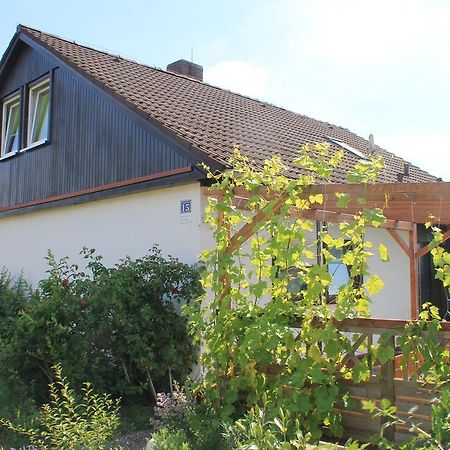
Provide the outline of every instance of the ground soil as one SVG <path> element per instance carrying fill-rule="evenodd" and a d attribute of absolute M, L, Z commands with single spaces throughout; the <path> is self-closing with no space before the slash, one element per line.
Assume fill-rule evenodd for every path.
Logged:
<path fill-rule="evenodd" d="M 150 431 L 139 431 L 122 436 L 118 438 L 114 441 L 114 445 L 121 446 L 123 450 L 144 450 L 149 439 L 151 434 Z"/>

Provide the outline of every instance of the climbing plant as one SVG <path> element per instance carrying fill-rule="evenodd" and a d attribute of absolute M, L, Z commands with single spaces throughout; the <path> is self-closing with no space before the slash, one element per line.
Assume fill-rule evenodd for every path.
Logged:
<path fill-rule="evenodd" d="M 216 247 L 201 254 L 207 269 L 202 281 L 206 294 L 199 299 L 201 309 L 187 308 L 193 333 L 203 346 L 202 361 L 205 371 L 201 386 L 204 396 L 211 405 L 221 409 L 223 420 L 237 419 L 264 397 L 273 409 L 266 414 L 275 416 L 281 408 L 298 418 L 304 431 L 318 439 L 324 428 L 336 435 L 342 434 L 339 417 L 334 408 L 339 395 L 335 372 L 338 368 L 346 376 L 361 379 L 370 374 L 340 366 L 345 351 L 350 349 L 352 341 L 336 329 L 333 320 L 368 315 L 370 298 L 384 286 L 379 276 L 368 274 L 368 259 L 374 252 L 371 242 L 365 239 L 365 226 L 379 227 L 385 220 L 381 209 L 365 209 L 363 199 L 350 199 L 349 194 L 336 194 L 338 205 L 345 206 L 350 200 L 359 202 L 361 209 L 348 223 L 341 223 L 328 230 L 322 225 L 317 238 L 310 238 L 316 223 L 302 217 L 315 204 L 326 204 L 327 197 L 313 192 L 312 187 L 318 183 L 326 183 L 340 163 L 343 155 L 322 144 L 302 147 L 295 161 L 298 169 L 296 178 L 286 176 L 287 170 L 279 158 L 273 157 L 258 168 L 236 149 L 231 163 L 233 170 L 218 175 L 209 173 L 213 189 L 219 195 L 210 197 L 205 219 L 215 230 Z M 362 160 L 348 171 L 347 181 L 367 184 L 375 182 L 384 162 L 377 156 L 368 160 Z M 349 274 L 348 280 L 339 287 L 333 308 L 327 304 L 327 292 L 333 280 L 327 266 L 337 255 Z M 244 204 L 236 205 L 236 195 L 241 189 L 251 194 Z M 386 247 L 380 245 L 377 256 L 386 262 L 388 258 Z M 251 232 L 238 239 L 232 236 L 243 227 Z"/>

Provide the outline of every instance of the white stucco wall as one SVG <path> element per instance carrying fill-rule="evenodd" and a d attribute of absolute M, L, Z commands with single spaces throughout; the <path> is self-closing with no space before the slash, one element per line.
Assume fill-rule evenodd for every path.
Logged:
<path fill-rule="evenodd" d="M 105 264 L 112 265 L 125 256 L 136 257 L 143 255 L 157 242 L 163 252 L 175 256 L 188 263 L 196 262 L 209 237 L 200 235 L 207 233 L 206 225 L 202 225 L 203 207 L 200 184 L 196 183 L 181 186 L 162 189 L 63 207 L 58 207 L 0 219 L 0 266 L 5 266 L 13 275 L 22 272 L 26 279 L 35 284 L 43 277 L 47 268 L 45 257 L 49 248 L 57 258 L 69 256 L 74 263 L 82 262 L 79 253 L 83 246 L 94 248 L 103 256 Z M 189 222 L 180 215 L 180 200 L 192 199 L 192 212 Z"/>
<path fill-rule="evenodd" d="M 203 222 L 203 212 L 207 202 L 198 182 L 180 186 L 161 189 L 75 205 L 48 209 L 0 219 L 0 266 L 5 266 L 13 274 L 23 273 L 26 279 L 35 284 L 45 275 L 47 264 L 44 258 L 50 248 L 57 259 L 68 255 L 73 263 L 83 263 L 79 253 L 83 246 L 96 249 L 103 256 L 105 265 L 113 265 L 126 255 L 134 258 L 144 255 L 156 242 L 165 254 L 170 254 L 187 263 L 196 262 L 201 251 L 214 245 L 211 228 Z M 372 317 L 409 319 L 409 262 L 407 257 L 385 229 L 368 228 L 366 238 L 372 242 L 374 255 L 369 262 L 370 273 L 379 275 L 385 283 L 384 289 L 373 297 L 371 312 Z M 192 200 L 192 212 L 188 218 L 180 214 L 180 200 Z M 390 262 L 385 263 L 380 260 L 377 250 L 380 243 L 384 243 L 389 251 Z"/>
<path fill-rule="evenodd" d="M 375 318 L 383 318 L 410 319 L 410 295 L 409 260 L 407 256 L 391 236 L 386 229 L 380 228 L 367 228 L 365 240 L 372 242 L 372 248 L 368 250 L 374 255 L 368 259 L 369 271 L 370 275 L 378 275 L 384 282 L 383 290 L 372 296 L 372 302 L 370 306 L 370 315 Z M 389 262 L 384 262 L 380 259 L 378 249 L 380 244 L 384 245 L 388 248 Z M 335 224 L 329 224 L 329 232 L 336 236 L 339 235 L 339 227 Z M 406 231 L 397 231 L 407 244 L 408 236 Z"/>
<path fill-rule="evenodd" d="M 366 232 L 366 239 L 372 242 L 373 246 L 372 251 L 375 255 L 369 259 L 369 274 L 378 274 L 384 283 L 384 288 L 378 293 L 374 295 L 370 310 L 372 317 L 383 318 L 410 319 L 410 290 L 409 259 L 405 253 L 385 229 L 368 228 Z M 381 261 L 378 254 L 378 247 L 381 242 L 388 248 L 389 258 L 388 262 Z M 398 231 L 407 244 L 408 242 L 408 236 L 406 231 Z"/>

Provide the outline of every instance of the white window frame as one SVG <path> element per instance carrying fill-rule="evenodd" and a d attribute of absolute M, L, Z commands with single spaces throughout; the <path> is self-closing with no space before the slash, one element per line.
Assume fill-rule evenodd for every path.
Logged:
<path fill-rule="evenodd" d="M 27 144 L 27 148 L 33 147 L 39 145 L 43 143 L 48 142 L 50 126 L 51 90 L 51 81 L 50 77 L 46 77 L 46 78 L 40 81 L 35 84 L 29 86 L 28 95 L 28 121 Z M 44 138 L 39 140 L 33 141 L 33 136 L 35 128 L 37 112 L 37 108 L 39 104 L 39 96 L 44 90 L 48 90 L 49 99 L 48 106 L 48 116 L 46 134 Z M 33 106 L 33 100 L 36 95 L 36 99 Z M 32 110 L 34 106 L 34 112 Z"/>
<path fill-rule="evenodd" d="M 365 160 L 369 159 L 368 158 L 365 154 L 346 143 L 335 138 L 330 136 L 325 136 L 326 139 L 332 143 L 333 143 L 353 154 L 359 158 Z"/>
<path fill-rule="evenodd" d="M 19 144 L 20 146 L 21 114 L 20 107 L 21 109 L 20 100 L 20 92 L 16 92 L 18 93 L 13 94 L 6 99 L 2 103 L 2 125 L 1 144 L 1 148 L 0 157 L 8 157 L 15 154 L 19 151 L 19 148 L 13 151 L 5 152 L 6 148 L 7 139 L 7 134 L 10 124 L 9 124 L 11 116 L 7 114 L 8 107 L 12 104 L 16 104 L 19 109 L 19 121 L 18 134 Z"/>

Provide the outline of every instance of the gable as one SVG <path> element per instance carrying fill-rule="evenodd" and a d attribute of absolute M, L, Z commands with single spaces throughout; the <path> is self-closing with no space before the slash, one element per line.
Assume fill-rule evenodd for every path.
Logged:
<path fill-rule="evenodd" d="M 23 116 L 27 114 L 29 83 L 46 74 L 51 78 L 50 136 L 47 144 L 28 149 L 24 141 L 25 150 L 6 159 L 0 160 L 0 212 L 29 207 L 69 198 L 75 198 L 80 202 L 85 195 L 101 192 L 105 195 L 112 195 L 119 187 L 122 191 L 128 186 L 128 190 L 147 188 L 156 184 L 156 180 L 173 176 L 192 179 L 201 175 L 192 168 L 198 162 L 184 143 L 178 142 L 150 123 L 139 118 L 121 104 L 103 92 L 88 80 L 68 68 L 56 58 L 22 42 L 18 41 L 3 69 L 0 85 L 0 99 L 14 91 L 21 90 L 23 98 Z"/>
<path fill-rule="evenodd" d="M 55 63 L 41 54 L 35 51 L 19 39 L 9 59 L 6 63 L 0 82 L 0 99 L 19 89 L 25 84 L 35 80 L 44 74 L 49 72 L 55 67 Z"/>

